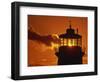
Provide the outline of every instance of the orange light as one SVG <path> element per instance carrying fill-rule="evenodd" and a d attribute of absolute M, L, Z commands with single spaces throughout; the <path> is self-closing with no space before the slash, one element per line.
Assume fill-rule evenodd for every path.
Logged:
<path fill-rule="evenodd" d="M 55 40 L 55 38 L 59 39 L 59 36 L 56 34 L 52 34 L 52 36 Z"/>
<path fill-rule="evenodd" d="M 68 45 L 69 47 L 74 46 L 69 38 L 68 43 Z"/>
<path fill-rule="evenodd" d="M 58 51 L 59 45 L 59 44 L 51 42 L 51 49 L 57 51 Z"/>

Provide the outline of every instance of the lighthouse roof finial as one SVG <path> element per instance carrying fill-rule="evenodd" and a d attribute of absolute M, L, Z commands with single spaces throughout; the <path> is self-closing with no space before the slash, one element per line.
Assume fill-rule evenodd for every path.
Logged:
<path fill-rule="evenodd" d="M 71 21 L 69 21 L 69 26 L 71 30 Z"/>
<path fill-rule="evenodd" d="M 78 35 L 78 28 L 76 30 Z"/>

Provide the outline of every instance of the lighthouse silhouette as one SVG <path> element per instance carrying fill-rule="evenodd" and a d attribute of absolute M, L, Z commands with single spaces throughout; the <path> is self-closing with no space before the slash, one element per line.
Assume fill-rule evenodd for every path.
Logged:
<path fill-rule="evenodd" d="M 60 41 L 60 45 L 58 51 L 57 53 L 56 51 L 56 55 L 58 58 L 58 65 L 69 65 L 73 64 L 71 65 L 76 64 L 82 64 L 82 36 L 78 34 L 78 29 L 74 30 L 71 25 L 71 23 L 70 21 L 69 27 L 70 28 L 66 29 L 66 33 L 64 34 L 59 35 Z"/>

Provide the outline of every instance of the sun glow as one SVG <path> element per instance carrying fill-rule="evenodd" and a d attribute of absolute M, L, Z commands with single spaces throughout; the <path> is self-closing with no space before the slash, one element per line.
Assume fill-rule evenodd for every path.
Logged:
<path fill-rule="evenodd" d="M 59 48 L 59 44 L 51 42 L 51 49 L 56 51 L 57 52 Z"/>
<path fill-rule="evenodd" d="M 51 49 L 57 51 L 58 51 L 59 45 L 60 47 L 58 40 L 60 40 L 58 35 L 56 34 L 52 34 L 53 40 L 54 38 L 56 42 L 51 42 Z"/>
<path fill-rule="evenodd" d="M 51 46 L 54 50 L 54 48 L 59 48 L 59 44 L 51 42 Z"/>
<path fill-rule="evenodd" d="M 59 39 L 59 36 L 56 34 L 52 34 L 52 37 L 55 38 Z"/>
<path fill-rule="evenodd" d="M 71 47 L 75 45 L 70 41 L 72 40 L 68 40 L 68 46 Z"/>

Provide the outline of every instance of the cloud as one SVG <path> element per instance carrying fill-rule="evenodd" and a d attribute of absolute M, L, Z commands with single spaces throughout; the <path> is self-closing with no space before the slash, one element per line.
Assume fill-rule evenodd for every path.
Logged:
<path fill-rule="evenodd" d="M 49 46 L 53 45 L 50 43 L 60 43 L 60 40 L 57 34 L 53 34 L 45 36 L 42 36 L 37 33 L 30 30 L 28 30 L 28 38 L 29 40 L 33 40 L 44 43 L 45 45 Z"/>

